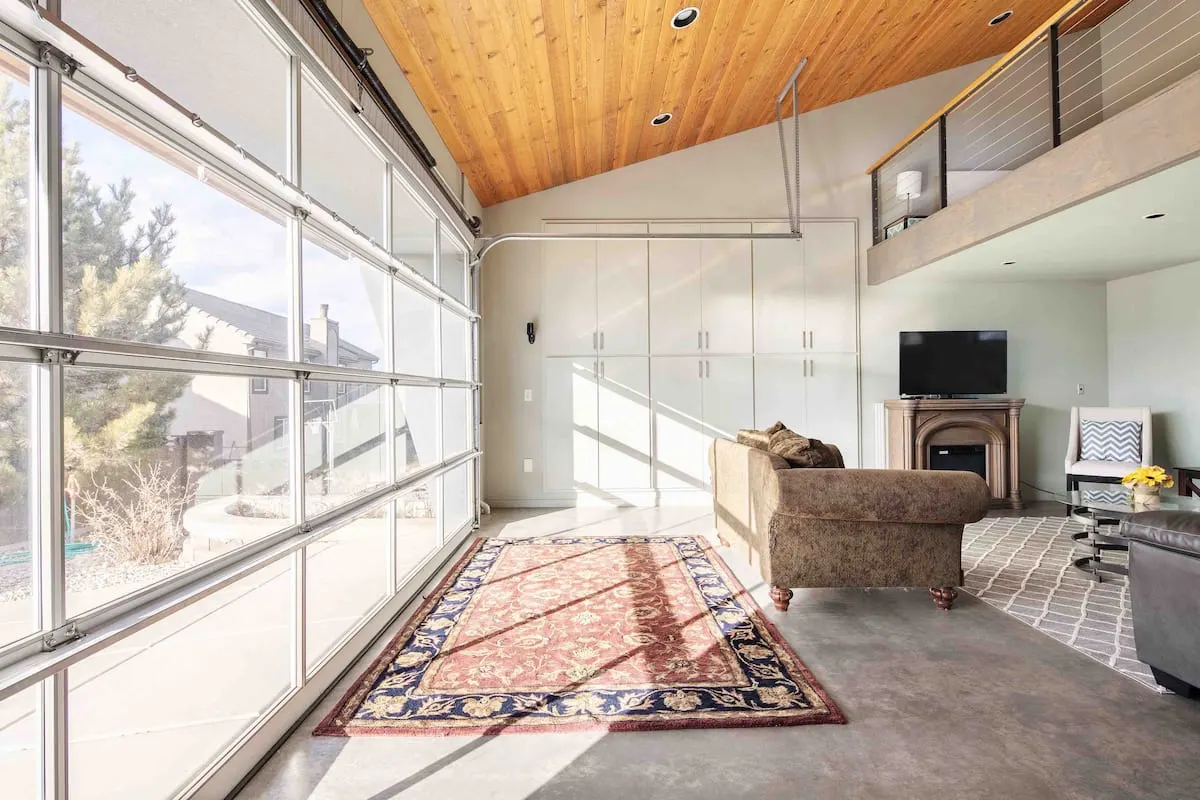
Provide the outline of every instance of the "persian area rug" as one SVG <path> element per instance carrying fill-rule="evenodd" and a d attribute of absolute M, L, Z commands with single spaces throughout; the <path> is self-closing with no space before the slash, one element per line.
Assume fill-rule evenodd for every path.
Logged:
<path fill-rule="evenodd" d="M 840 712 L 705 540 L 698 537 L 480 539 L 315 731 L 314 735 L 440 735 L 581 730 L 635 731 L 683 728 L 774 726 L 845 722 Z"/>

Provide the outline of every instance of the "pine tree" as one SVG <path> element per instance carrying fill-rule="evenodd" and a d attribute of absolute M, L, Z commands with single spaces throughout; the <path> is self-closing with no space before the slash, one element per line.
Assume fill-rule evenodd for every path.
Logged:
<path fill-rule="evenodd" d="M 64 332 L 144 343 L 169 344 L 181 331 L 187 309 L 182 281 L 167 268 L 175 237 L 175 218 L 168 203 L 155 207 L 146 221 L 136 224 L 132 210 L 135 193 L 129 177 L 109 187 L 95 185 L 86 172 L 85 155 L 76 144 L 63 151 L 63 206 Z M 68 469 L 93 471 L 112 461 L 132 458 L 139 452 L 163 447 L 172 416 L 171 405 L 191 380 L 186 376 L 140 371 L 70 369 L 66 371 L 65 407 Z M 0 76 L 0 325 L 29 326 L 29 195 L 28 174 L 30 135 L 28 89 Z M 25 368 L 0 365 L 0 503 L 23 496 L 29 384 Z"/>

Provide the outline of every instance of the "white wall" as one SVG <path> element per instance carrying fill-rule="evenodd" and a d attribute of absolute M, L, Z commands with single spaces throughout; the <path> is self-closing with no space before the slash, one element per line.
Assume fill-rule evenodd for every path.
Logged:
<path fill-rule="evenodd" d="M 1200 335 L 1196 301 L 1200 294 L 1200 262 L 1112 281 L 1107 286 L 1108 322 L 1109 399 L 1113 406 L 1149 406 L 1153 412 L 1155 462 L 1165 468 L 1200 465 L 1200 358 L 1195 357 L 1194 350 Z"/>
<path fill-rule="evenodd" d="M 977 283 L 900 280 L 865 290 L 862 323 L 862 381 L 864 400 L 864 440 L 875 441 L 870 404 L 896 395 L 900 330 L 1005 329 L 1009 334 L 1008 395 L 1027 399 L 1021 418 L 1022 480 L 1048 490 L 1063 490 L 1063 468 L 1071 405 L 1108 405 L 1108 377 L 1106 353 L 1105 286 L 1102 282 Z M 1076 385 L 1084 384 L 1085 396 L 1076 396 Z M 864 450 L 869 465 L 873 450 Z M 1026 489 L 1026 500 L 1036 497 Z"/>
<path fill-rule="evenodd" d="M 1026 462 L 1033 480 L 1059 485 L 1065 441 L 1065 418 L 1077 382 L 1087 384 L 1090 402 L 1104 403 L 1107 383 L 1104 335 L 1105 294 L 1103 285 L 1010 284 L 1006 285 L 907 286 L 899 283 L 867 288 L 865 251 L 871 244 L 871 194 L 866 168 L 982 71 L 987 63 L 977 63 L 804 115 L 801 120 L 801 215 L 809 217 L 851 217 L 859 219 L 864 417 L 869 421 L 871 404 L 897 395 L 897 331 L 942 326 L 1007 328 L 1014 340 L 1012 392 L 1029 397 Z M 549 219 L 787 218 L 777 133 L 770 125 L 491 207 L 485 219 L 485 232 L 537 231 Z M 541 301 L 540 246 L 523 243 L 500 245 L 485 260 L 482 267 L 485 468 L 485 498 L 503 502 L 544 502 L 540 470 L 542 401 L 541 346 L 524 340 L 525 322 L 538 318 Z M 863 453 L 869 465 L 874 451 L 874 426 L 868 421 L 863 428 Z M 522 473 L 521 458 L 535 459 L 535 472 Z M 521 401 L 525 388 L 535 391 L 532 404 Z"/>

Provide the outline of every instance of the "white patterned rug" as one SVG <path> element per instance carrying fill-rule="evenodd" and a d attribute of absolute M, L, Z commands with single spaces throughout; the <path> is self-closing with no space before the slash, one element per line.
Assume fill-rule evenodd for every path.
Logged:
<path fill-rule="evenodd" d="M 964 590 L 1023 622 L 1156 691 L 1166 692 L 1157 686 L 1148 667 L 1136 658 L 1131 610 L 1127 581 L 1123 576 L 1105 575 L 1103 583 L 1097 583 L 1071 565 L 1073 559 L 1085 553 L 1076 550 L 1070 534 L 1083 528 L 1065 517 L 989 518 L 966 527 L 963 540 Z M 1105 553 L 1104 559 L 1125 564 L 1125 553 Z"/>

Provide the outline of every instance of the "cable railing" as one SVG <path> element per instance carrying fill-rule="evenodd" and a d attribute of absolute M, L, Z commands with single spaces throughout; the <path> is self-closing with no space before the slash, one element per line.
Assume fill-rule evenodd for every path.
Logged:
<path fill-rule="evenodd" d="M 1117 114 L 1167 88 L 1200 68 L 1200 4 L 1194 0 L 1072 0 L 871 167 L 875 244 L 889 239 L 948 205 L 958 201 Z"/>

